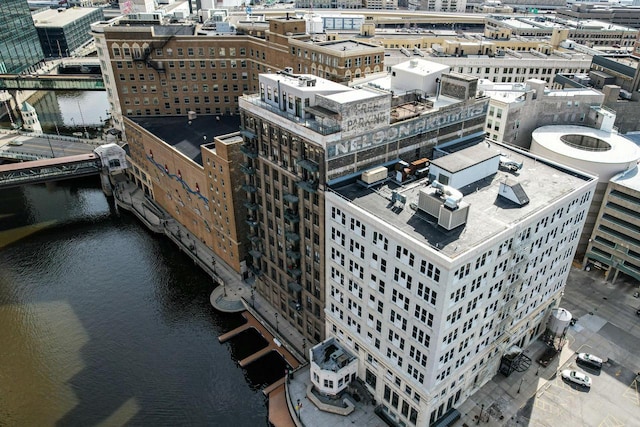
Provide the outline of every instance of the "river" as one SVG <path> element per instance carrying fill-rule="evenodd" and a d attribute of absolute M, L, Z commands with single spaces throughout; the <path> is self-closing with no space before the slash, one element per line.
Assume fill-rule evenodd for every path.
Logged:
<path fill-rule="evenodd" d="M 212 281 L 165 238 L 151 234 L 130 214 L 117 211 L 101 192 L 97 178 L 82 181 L 69 181 L 52 186 L 32 186 L 0 191 L 0 426 L 97 425 L 142 425 L 253 426 L 268 425 L 266 404 L 261 389 L 281 376 L 285 365 L 280 358 L 261 359 L 245 371 L 235 362 L 260 345 L 254 336 L 243 337 L 221 345 L 216 337 L 242 323 L 239 314 L 219 314 L 209 304 Z"/>
<path fill-rule="evenodd" d="M 35 109 L 44 132 L 51 134 L 71 135 L 75 132 L 88 132 L 92 135 L 97 134 L 110 114 L 106 91 L 37 91 L 28 101 Z M 0 127 L 10 129 L 16 124 L 21 122 L 19 111 L 15 111 L 11 117 L 5 114 L 7 105 L 0 105 L 2 116 L 0 120 Z"/>

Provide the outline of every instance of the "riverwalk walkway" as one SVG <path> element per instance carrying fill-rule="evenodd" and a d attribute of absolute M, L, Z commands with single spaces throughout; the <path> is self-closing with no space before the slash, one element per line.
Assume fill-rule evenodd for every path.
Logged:
<path fill-rule="evenodd" d="M 169 238 L 198 265 L 211 276 L 216 286 L 209 297 L 213 308 L 223 312 L 240 312 L 248 310 L 278 337 L 289 346 L 293 348 L 293 352 L 298 358 L 302 358 L 308 347 L 305 339 L 295 327 L 285 320 L 278 318 L 279 314 L 272 305 L 253 288 L 254 278 L 249 278 L 245 280 L 202 242 L 195 238 L 189 231 L 153 202 L 134 183 L 123 180 L 117 183 L 114 193 L 119 206 L 134 213 L 149 229 L 157 233 L 164 234 Z"/>
<path fill-rule="evenodd" d="M 266 347 L 247 357 L 239 361 L 239 366 L 244 367 L 270 352 L 274 351 L 278 352 L 293 369 L 297 369 L 300 364 L 300 362 L 293 354 L 283 347 L 281 342 L 259 321 L 249 312 L 243 312 L 242 315 L 247 322 L 240 326 L 222 335 L 218 338 L 221 343 L 223 343 L 245 331 L 252 328 L 256 330 L 268 343 Z"/>
<path fill-rule="evenodd" d="M 254 278 L 244 279 L 202 242 L 193 237 L 188 230 L 145 195 L 144 191 L 123 177 L 115 184 L 114 193 L 117 206 L 131 212 L 153 232 L 165 235 L 171 240 L 211 277 L 215 286 L 210 296 L 211 305 L 217 310 L 224 312 L 246 312 L 242 315 L 252 322 L 253 327 L 260 331 L 270 344 L 275 344 L 274 338 L 279 341 L 278 351 L 292 368 L 296 369 L 307 360 L 307 341 L 297 329 L 284 319 L 278 318 L 279 314 L 274 307 L 253 288 Z M 262 391 L 269 397 L 269 420 L 275 427 L 288 427 L 296 425 L 293 419 L 287 402 L 283 378 Z M 241 366 L 248 364 L 252 360 L 241 361 Z"/>

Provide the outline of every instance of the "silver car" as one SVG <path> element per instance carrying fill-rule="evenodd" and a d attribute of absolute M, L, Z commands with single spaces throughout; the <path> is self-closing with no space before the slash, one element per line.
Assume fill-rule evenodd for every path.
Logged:
<path fill-rule="evenodd" d="M 578 385 L 586 387 L 591 387 L 592 382 L 591 378 L 587 375 L 579 371 L 573 370 L 564 370 L 561 372 L 562 378 L 563 378 Z"/>
<path fill-rule="evenodd" d="M 593 368 L 599 369 L 602 368 L 603 360 L 600 358 L 591 354 L 587 353 L 578 353 L 577 358 L 578 362 Z"/>

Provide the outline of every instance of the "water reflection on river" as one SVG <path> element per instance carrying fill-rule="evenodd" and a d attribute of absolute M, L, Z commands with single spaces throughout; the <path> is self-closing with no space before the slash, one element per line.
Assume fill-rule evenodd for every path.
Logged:
<path fill-rule="evenodd" d="M 217 336 L 242 323 L 239 315 L 224 315 L 213 311 L 208 300 L 212 286 L 210 278 L 201 272 L 166 239 L 153 235 L 127 214 L 118 214 L 108 202 L 92 179 L 91 183 L 74 182 L 53 187 L 35 186 L 0 191 L 0 425 L 17 426 L 74 425 L 175 425 L 258 426 L 267 424 L 266 406 L 260 388 L 280 377 L 284 367 L 260 360 L 247 371 L 242 370 L 231 356 L 232 346 L 218 344 Z"/>
<path fill-rule="evenodd" d="M 103 126 L 105 121 L 109 116 L 109 105 L 105 91 L 37 91 L 28 101 L 36 110 L 40 122 L 44 131 L 51 134 L 71 134 L 76 131 L 94 133 L 96 128 Z M 12 120 L 14 124 L 21 122 L 19 111 L 15 111 L 12 119 L 5 114 L 0 120 L 0 127 L 7 128 L 12 128 Z M 4 105 L 2 113 L 7 111 Z"/>

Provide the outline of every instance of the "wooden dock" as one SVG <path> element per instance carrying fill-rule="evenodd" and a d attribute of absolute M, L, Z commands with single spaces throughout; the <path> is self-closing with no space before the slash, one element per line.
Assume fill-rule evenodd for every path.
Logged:
<path fill-rule="evenodd" d="M 246 319 L 246 323 L 226 333 L 219 336 L 219 341 L 223 343 L 243 332 L 251 328 L 255 329 L 268 343 L 266 347 L 247 357 L 239 361 L 240 366 L 243 367 L 257 360 L 272 351 L 278 352 L 292 369 L 296 369 L 301 363 L 285 348 L 281 344 L 250 312 L 245 311 L 240 314 Z"/>
<path fill-rule="evenodd" d="M 288 409 L 286 401 L 285 385 L 283 383 L 271 390 L 268 396 L 268 419 L 271 424 L 278 427 L 295 427 L 296 425 Z"/>

